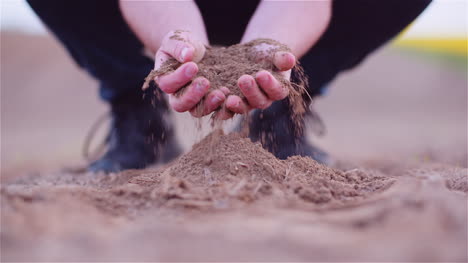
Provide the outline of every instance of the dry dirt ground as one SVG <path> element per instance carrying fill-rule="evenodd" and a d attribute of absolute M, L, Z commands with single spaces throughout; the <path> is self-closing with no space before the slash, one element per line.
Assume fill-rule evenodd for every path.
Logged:
<path fill-rule="evenodd" d="M 1 261 L 355 261 L 444 261 L 467 261 L 467 80 L 466 69 L 448 61 L 393 49 L 381 50 L 353 72 L 344 74 L 331 85 L 329 94 L 316 105 L 328 129 L 326 137 L 311 139 L 332 154 L 338 161 L 333 168 L 324 167 L 309 159 L 295 157 L 281 162 L 260 147 L 234 135 L 215 134 L 192 146 L 210 132 L 207 127 L 197 133 L 194 122 L 186 115 L 174 115 L 180 139 L 187 153 L 170 165 L 110 175 L 65 172 L 63 168 L 76 165 L 80 159 L 80 148 L 87 130 L 100 113 L 106 110 L 95 94 L 95 83 L 73 65 L 62 49 L 49 37 L 21 35 L 1 32 Z"/>

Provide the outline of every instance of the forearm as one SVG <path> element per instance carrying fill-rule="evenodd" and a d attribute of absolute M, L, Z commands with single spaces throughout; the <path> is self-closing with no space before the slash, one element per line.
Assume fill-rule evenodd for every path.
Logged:
<path fill-rule="evenodd" d="M 164 36 L 171 30 L 186 30 L 191 31 L 192 35 L 196 37 L 206 45 L 208 45 L 208 39 L 202 17 L 196 4 L 192 1 L 183 1 L 179 2 L 167 1 L 136 1 L 120 0 L 120 7 L 125 19 L 132 29 L 147 48 L 149 48 L 154 54 L 160 46 Z"/>
<path fill-rule="evenodd" d="M 258 38 L 271 38 L 287 45 L 291 48 L 293 54 L 298 58 L 305 54 L 319 39 L 327 27 L 331 16 L 331 0 L 322 0 L 318 1 L 262 1 L 258 7 L 247 28 L 241 42 L 246 42 Z"/>

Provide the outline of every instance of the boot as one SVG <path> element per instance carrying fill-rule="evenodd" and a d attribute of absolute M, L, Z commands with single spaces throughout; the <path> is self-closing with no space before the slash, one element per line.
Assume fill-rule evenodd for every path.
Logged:
<path fill-rule="evenodd" d="M 284 100 L 275 102 L 267 110 L 256 110 L 251 114 L 249 124 L 249 137 L 253 142 L 260 141 L 263 147 L 280 159 L 286 159 L 291 156 L 297 155 L 304 156 L 308 156 L 317 161 L 325 165 L 330 164 L 330 156 L 326 153 L 310 143 L 305 136 L 304 120 L 297 122 L 293 120 L 288 101 Z M 312 114 L 310 111 L 306 114 Z"/>
<path fill-rule="evenodd" d="M 89 171 L 96 172 L 102 171 L 107 173 L 112 172 L 118 172 L 127 169 L 141 169 L 146 167 L 159 161 L 165 163 L 177 157 L 181 152 L 181 148 L 177 142 L 173 126 L 169 121 L 169 112 L 167 103 L 163 98 L 159 90 L 153 85 L 145 91 L 134 96 L 128 96 L 115 101 L 111 102 L 112 124 L 111 129 L 106 140 L 107 146 L 107 151 L 99 160 L 92 162 L 89 166 Z"/>

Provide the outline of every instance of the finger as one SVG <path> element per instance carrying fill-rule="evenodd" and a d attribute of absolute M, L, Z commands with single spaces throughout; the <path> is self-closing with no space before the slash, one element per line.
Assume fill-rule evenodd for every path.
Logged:
<path fill-rule="evenodd" d="M 185 31 L 172 31 L 166 35 L 163 41 L 161 46 L 161 50 L 165 52 L 172 57 L 183 63 L 190 61 L 199 61 L 203 56 L 206 50 L 204 45 L 199 41 L 193 40 L 189 32 Z"/>
<path fill-rule="evenodd" d="M 160 69 L 163 64 L 168 60 L 172 58 L 171 56 L 164 52 L 160 49 L 157 50 L 155 57 L 155 67 L 153 67 L 157 70 Z"/>
<path fill-rule="evenodd" d="M 222 105 L 226 98 L 225 94 L 221 91 L 220 90 L 216 90 L 209 93 L 206 98 L 204 106 L 205 111 L 205 115 L 210 113 L 217 109 L 218 107 Z"/>
<path fill-rule="evenodd" d="M 170 96 L 169 101 L 170 104 L 173 109 L 178 112 L 184 112 L 189 110 L 195 107 L 197 103 L 199 103 L 210 87 L 209 82 L 206 78 L 201 77 L 194 80 L 187 88 L 184 92 L 180 97 Z"/>
<path fill-rule="evenodd" d="M 187 62 L 175 70 L 175 71 L 155 78 L 155 82 L 157 83 L 161 90 L 162 90 L 166 93 L 171 94 L 175 92 L 188 83 L 195 77 L 198 72 L 198 66 L 193 62 Z"/>
<path fill-rule="evenodd" d="M 190 113 L 195 117 L 201 117 L 210 114 L 222 105 L 226 98 L 225 94 L 222 91 L 218 90 L 214 90 L 208 94 L 204 100 L 202 111 L 198 110 L 197 107 L 194 108 L 190 110 Z"/>
<path fill-rule="evenodd" d="M 248 75 L 244 75 L 240 77 L 238 81 L 238 85 L 250 105 L 254 108 L 264 109 L 271 105 L 271 101 L 264 95 L 257 85 L 254 78 L 252 76 Z"/>
<path fill-rule="evenodd" d="M 226 96 L 230 94 L 230 92 L 229 88 L 223 86 L 223 87 L 220 88 L 220 89 Z"/>
<path fill-rule="evenodd" d="M 177 60 L 182 63 L 184 63 L 188 61 L 191 61 L 193 57 L 195 52 L 195 48 L 194 47 L 191 43 L 180 40 L 173 39 L 169 38 L 168 38 L 162 43 L 161 48 L 161 50 Z"/>
<path fill-rule="evenodd" d="M 258 84 L 262 90 L 266 93 L 269 99 L 274 100 L 280 100 L 286 98 L 289 92 L 289 90 L 282 85 L 270 72 L 263 70 L 256 74 L 255 79 Z"/>
<path fill-rule="evenodd" d="M 283 51 L 280 51 L 275 53 L 274 57 L 273 62 L 277 69 L 281 71 L 284 71 L 292 69 L 295 65 L 296 63 L 296 59 L 294 55 L 292 53 Z"/>
<path fill-rule="evenodd" d="M 249 111 L 249 107 L 248 106 L 240 97 L 235 95 L 231 95 L 230 97 L 229 95 L 225 102 L 226 108 L 233 112 L 240 114 L 244 114 L 248 112 Z"/>

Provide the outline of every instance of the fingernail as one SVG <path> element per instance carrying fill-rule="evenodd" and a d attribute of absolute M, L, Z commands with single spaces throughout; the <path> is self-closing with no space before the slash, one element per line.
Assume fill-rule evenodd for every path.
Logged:
<path fill-rule="evenodd" d="M 222 92 L 226 95 L 230 94 L 230 90 L 226 87 L 222 87 L 220 88 Z"/>
<path fill-rule="evenodd" d="M 197 69 L 195 67 L 191 66 L 189 66 L 185 71 L 185 75 L 190 78 L 192 78 L 196 73 Z"/>
<path fill-rule="evenodd" d="M 189 50 L 189 49 L 188 47 L 184 47 L 181 52 L 181 56 L 180 57 L 181 61 L 185 61 L 185 58 Z"/>
<path fill-rule="evenodd" d="M 216 104 L 222 101 L 222 98 L 217 96 L 214 96 L 211 100 L 212 103 L 215 104 Z"/>
<path fill-rule="evenodd" d="M 197 82 L 195 85 L 195 89 L 199 92 L 204 92 L 205 88 L 205 84 L 204 86 L 203 84 L 200 80 L 200 82 Z"/>
<path fill-rule="evenodd" d="M 246 88 L 250 88 L 252 83 L 251 84 L 251 80 L 249 79 L 244 79 L 241 83 L 242 86 Z"/>
<path fill-rule="evenodd" d="M 280 51 L 275 54 L 277 56 L 281 56 L 283 59 L 287 54 L 287 53 L 283 51 Z"/>
<path fill-rule="evenodd" d="M 265 74 L 261 74 L 260 76 L 257 76 L 257 78 L 259 81 L 264 83 L 264 84 L 269 81 L 269 76 Z"/>

